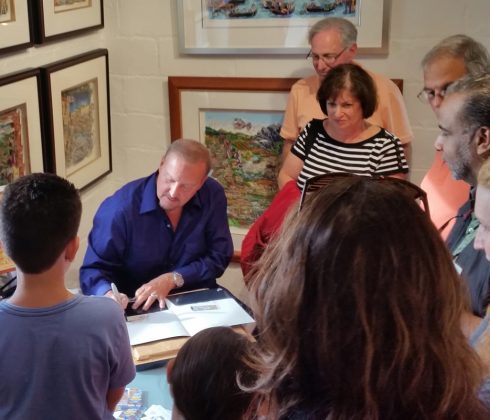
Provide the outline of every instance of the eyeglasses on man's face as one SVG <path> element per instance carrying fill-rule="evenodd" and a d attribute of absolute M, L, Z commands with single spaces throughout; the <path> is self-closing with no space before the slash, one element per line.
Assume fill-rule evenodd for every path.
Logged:
<path fill-rule="evenodd" d="M 306 57 L 306 59 L 310 59 L 315 63 L 316 63 L 321 60 L 324 64 L 330 65 L 336 62 L 341 55 L 346 51 L 348 47 L 343 48 L 338 54 L 333 53 L 329 53 L 321 55 L 320 55 L 313 53 L 311 49 L 310 50 Z"/>
<path fill-rule="evenodd" d="M 447 90 L 453 82 L 450 82 L 442 87 L 441 89 L 431 89 L 425 88 L 420 91 L 417 96 L 418 99 L 422 102 L 426 104 L 430 104 L 438 96 L 441 100 L 444 99 L 447 93 Z"/>

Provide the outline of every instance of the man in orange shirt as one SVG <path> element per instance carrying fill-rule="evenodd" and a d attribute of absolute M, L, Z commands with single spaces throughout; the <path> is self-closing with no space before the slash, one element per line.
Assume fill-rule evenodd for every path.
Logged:
<path fill-rule="evenodd" d="M 311 28 L 308 36 L 311 49 L 308 55 L 315 70 L 316 74 L 298 81 L 291 88 L 280 134 L 284 140 L 283 151 L 283 159 L 287 156 L 292 145 L 296 140 L 300 132 L 311 119 L 324 119 L 325 117 L 316 98 L 317 92 L 322 81 L 330 70 L 339 64 L 352 63 L 357 53 L 357 29 L 350 21 L 340 18 L 332 17 L 323 19 L 315 23 Z M 390 79 L 382 75 L 368 71 L 375 83 L 378 96 L 378 107 L 368 121 L 386 129 L 397 136 L 403 144 L 406 157 L 410 161 L 411 142 L 413 135 L 409 122 L 407 113 L 400 90 Z"/>
<path fill-rule="evenodd" d="M 484 72 L 490 71 L 490 58 L 486 49 L 482 44 L 465 35 L 453 35 L 442 40 L 427 53 L 422 61 L 422 65 L 424 76 L 424 87 L 418 96 L 421 101 L 430 105 L 433 111 L 437 116 L 449 85 L 467 74 L 475 75 Z M 437 151 L 431 167 L 422 181 L 421 186 L 427 193 L 432 221 L 437 228 L 444 227 L 442 234 L 445 238 L 450 231 L 459 207 L 467 200 L 469 192 L 469 185 L 461 180 L 455 180 L 446 164 L 442 159 L 440 151 Z"/>

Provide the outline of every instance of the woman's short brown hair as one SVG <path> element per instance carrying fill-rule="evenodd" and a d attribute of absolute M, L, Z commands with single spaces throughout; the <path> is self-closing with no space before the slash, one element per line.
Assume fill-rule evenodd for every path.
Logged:
<path fill-rule="evenodd" d="M 323 80 L 317 93 L 317 99 L 324 114 L 328 116 L 327 107 L 327 101 L 337 98 L 343 90 L 347 90 L 360 101 L 363 114 L 363 118 L 368 118 L 373 114 L 377 107 L 378 103 L 376 86 L 370 75 L 361 67 L 355 64 L 343 64 L 337 66 L 328 72 L 327 76 Z"/>

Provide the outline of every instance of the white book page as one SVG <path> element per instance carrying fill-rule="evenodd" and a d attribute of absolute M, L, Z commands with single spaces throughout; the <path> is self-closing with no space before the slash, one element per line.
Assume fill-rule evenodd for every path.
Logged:
<path fill-rule="evenodd" d="M 188 333 L 175 314 L 168 310 L 164 310 L 141 315 L 131 316 L 126 323 L 128 330 L 131 346 L 169 338 L 189 335 Z"/>
<path fill-rule="evenodd" d="M 232 298 L 221 299 L 195 303 L 184 305 L 175 305 L 171 302 L 167 302 L 169 309 L 176 314 L 191 337 L 192 336 L 204 329 L 216 326 L 233 326 L 252 323 L 255 322 L 246 311 Z"/>

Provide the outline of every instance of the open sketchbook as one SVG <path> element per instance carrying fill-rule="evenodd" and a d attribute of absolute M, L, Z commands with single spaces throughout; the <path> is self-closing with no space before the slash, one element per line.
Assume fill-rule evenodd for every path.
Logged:
<path fill-rule="evenodd" d="M 169 338 L 191 336 L 204 329 L 216 326 L 232 326 L 253 323 L 253 318 L 248 314 L 231 294 L 222 288 L 195 291 L 171 296 L 166 299 L 166 309 L 128 317 L 127 325 L 131 346 Z"/>

